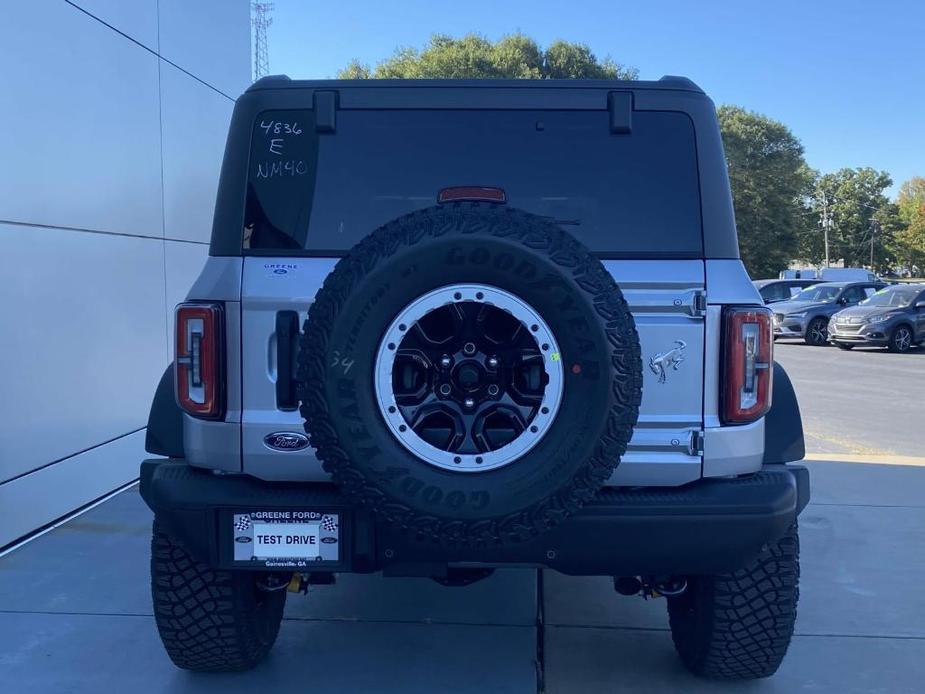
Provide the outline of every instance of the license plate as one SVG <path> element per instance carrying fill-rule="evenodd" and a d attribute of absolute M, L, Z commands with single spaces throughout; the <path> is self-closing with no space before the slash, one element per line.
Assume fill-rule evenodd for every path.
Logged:
<path fill-rule="evenodd" d="M 337 562 L 339 557 L 340 531 L 339 514 L 304 510 L 261 510 L 233 513 L 233 554 L 235 562 L 258 563 L 275 567 L 298 567 L 307 566 L 309 562 L 326 561 Z"/>

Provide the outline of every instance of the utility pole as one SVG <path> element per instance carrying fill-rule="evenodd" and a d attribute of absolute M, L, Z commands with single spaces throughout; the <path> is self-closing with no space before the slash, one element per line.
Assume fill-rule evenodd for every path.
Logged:
<path fill-rule="evenodd" d="M 874 248 L 875 236 L 878 231 L 880 231 L 880 222 L 873 218 L 870 223 L 870 236 L 871 234 L 870 243 L 870 267 L 872 272 L 874 269 Z"/>
<path fill-rule="evenodd" d="M 829 238 L 829 232 L 833 222 L 830 215 L 828 206 L 829 202 L 827 195 L 823 190 L 821 196 L 822 208 L 821 223 L 824 233 L 825 257 L 825 266 L 830 267 Z"/>
<path fill-rule="evenodd" d="M 254 32 L 254 73 L 253 77 L 255 81 L 269 74 L 269 65 L 267 41 L 267 28 L 273 23 L 270 13 L 274 8 L 273 2 L 260 2 L 255 0 L 251 3 L 252 17 L 252 24 Z"/>

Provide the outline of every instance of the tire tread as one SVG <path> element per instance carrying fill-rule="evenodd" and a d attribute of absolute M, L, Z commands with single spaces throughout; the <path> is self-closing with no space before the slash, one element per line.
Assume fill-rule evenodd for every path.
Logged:
<path fill-rule="evenodd" d="M 685 666 L 695 674 L 712 679 L 736 680 L 768 677 L 777 671 L 787 651 L 794 631 L 799 593 L 799 540 L 795 523 L 783 538 L 763 549 L 759 556 L 743 569 L 727 574 L 691 579 L 687 593 L 668 600 L 669 618 L 674 644 Z"/>
<path fill-rule="evenodd" d="M 285 590 L 267 594 L 267 609 L 260 610 L 253 598 L 255 574 L 214 569 L 196 560 L 155 521 L 153 529 L 151 567 L 154 614 L 160 637 L 171 660 L 180 668 L 197 671 L 241 671 L 251 669 L 267 655 L 277 637 L 285 598 Z"/>

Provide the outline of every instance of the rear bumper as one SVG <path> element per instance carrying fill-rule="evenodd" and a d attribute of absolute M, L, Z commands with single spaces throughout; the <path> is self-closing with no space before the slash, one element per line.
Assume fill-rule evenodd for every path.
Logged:
<path fill-rule="evenodd" d="M 302 509 L 341 514 L 340 554 L 336 565 L 317 566 L 319 570 L 366 573 L 381 571 L 397 575 L 441 576 L 451 566 L 512 566 L 545 567 L 573 575 L 713 574 L 739 569 L 758 553 L 763 545 L 781 537 L 810 499 L 808 469 L 798 465 L 767 465 L 752 477 L 732 479 L 705 479 L 678 489 L 604 489 L 583 510 L 540 537 L 514 546 L 448 547 L 415 541 L 397 530 L 381 525 L 366 511 L 352 507 L 331 484 L 268 483 L 244 476 L 214 475 L 188 466 L 183 460 L 146 460 L 141 467 L 141 495 L 160 521 L 197 559 L 214 567 L 268 570 L 260 565 L 233 565 L 228 554 L 232 539 L 226 520 L 233 511 L 297 510 Z"/>

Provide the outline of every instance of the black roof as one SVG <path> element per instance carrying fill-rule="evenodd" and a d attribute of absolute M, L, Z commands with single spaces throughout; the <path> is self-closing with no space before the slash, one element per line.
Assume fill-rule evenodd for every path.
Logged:
<path fill-rule="evenodd" d="M 273 75 L 260 78 L 248 88 L 247 92 L 269 89 L 323 89 L 366 87 L 370 88 L 409 87 L 494 88 L 508 88 L 633 89 L 677 90 L 703 94 L 703 90 L 690 79 L 680 76 L 665 76 L 655 81 L 629 80 L 540 79 L 365 79 L 343 80 L 294 80 L 286 75 Z"/>

